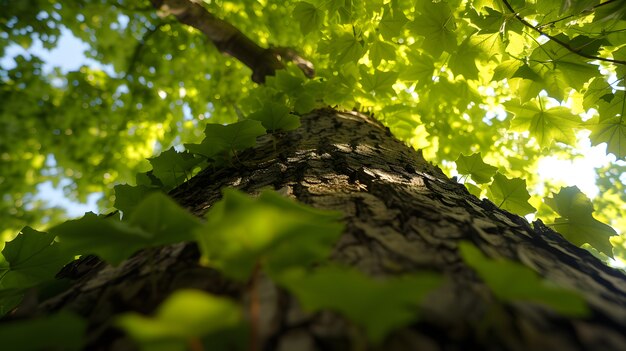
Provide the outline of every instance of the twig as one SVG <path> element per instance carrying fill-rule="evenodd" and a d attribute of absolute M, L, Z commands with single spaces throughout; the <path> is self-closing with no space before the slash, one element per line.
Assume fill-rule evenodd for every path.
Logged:
<path fill-rule="evenodd" d="M 551 25 L 568 19 L 579 15 L 581 14 L 572 14 L 559 19 L 555 20 L 536 26 L 537 29 L 541 29 L 543 28 Z M 610 4 L 618 0 L 610 0 L 603 3 L 595 5 L 589 8 L 589 12 L 606 5 Z"/>
<path fill-rule="evenodd" d="M 547 37 L 551 40 L 560 45 L 569 51 L 579 56 L 587 58 L 593 60 L 598 60 L 612 63 L 626 65 L 626 61 L 622 60 L 618 60 L 606 58 L 598 56 L 587 54 L 578 49 L 572 47 L 567 43 L 547 33 L 535 26 L 534 26 L 523 18 L 515 11 L 507 0 L 501 0 L 504 4 L 514 16 L 517 19 L 526 26 Z"/>

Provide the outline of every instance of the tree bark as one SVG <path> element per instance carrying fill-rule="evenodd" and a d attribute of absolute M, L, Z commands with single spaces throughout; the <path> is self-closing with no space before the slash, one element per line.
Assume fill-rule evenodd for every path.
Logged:
<path fill-rule="evenodd" d="M 586 251 L 574 246 L 538 221 L 532 226 L 520 217 L 499 209 L 488 200 L 480 200 L 469 194 L 463 186 L 451 180 L 416 152 L 394 138 L 387 129 L 371 118 L 357 113 L 322 109 L 302 117 L 302 126 L 296 130 L 276 136 L 262 136 L 256 147 L 240 154 L 235 165 L 217 170 L 207 169 L 172 192 L 173 198 L 200 217 L 220 198 L 220 188 L 233 187 L 254 195 L 267 186 L 314 207 L 342 211 L 346 228 L 332 255 L 332 259 L 374 276 L 389 276 L 425 270 L 440 272 L 447 277 L 447 283 L 428 298 L 419 323 L 393 333 L 380 347 L 364 346 L 370 350 L 626 350 L 626 275 L 606 266 Z M 197 288 L 246 301 L 246 287 L 227 280 L 215 271 L 197 264 L 198 252 L 194 244 L 181 244 L 142 252 L 115 268 L 93 260 L 74 265 L 77 282 L 72 289 L 44 303 L 42 307 L 48 310 L 67 308 L 87 317 L 90 321 L 89 350 L 130 350 L 134 347 L 124 336 L 109 325 L 112 314 L 130 310 L 149 313 L 174 289 Z M 541 305 L 522 302 L 502 305 L 460 257 L 457 249 L 460 241 L 470 241 L 491 257 L 504 257 L 524 264 L 555 283 L 579 292 L 587 300 L 592 313 L 586 318 L 566 318 Z M 332 313 L 306 314 L 299 309 L 294 298 L 265 279 L 260 284 L 262 321 L 261 336 L 263 350 L 355 350 L 363 340 L 356 340 L 347 321 Z"/>
<path fill-rule="evenodd" d="M 219 51 L 230 55 L 237 59 L 252 70 L 252 80 L 257 83 L 264 83 L 266 76 L 273 76 L 276 70 L 284 68 L 285 63 L 290 61 L 296 64 L 308 78 L 314 77 L 315 72 L 312 63 L 302 57 L 294 50 L 290 48 L 278 47 L 263 48 L 249 38 L 230 23 L 216 17 L 205 9 L 198 0 L 151 0 L 152 5 L 164 15 L 173 15 L 182 23 L 197 29 L 203 33 L 215 46 Z"/>

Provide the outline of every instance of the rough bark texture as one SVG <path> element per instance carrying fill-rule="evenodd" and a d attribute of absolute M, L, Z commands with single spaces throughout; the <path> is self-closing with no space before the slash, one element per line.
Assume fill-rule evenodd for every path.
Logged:
<path fill-rule="evenodd" d="M 229 168 L 206 170 L 173 192 L 173 197 L 196 215 L 202 216 L 220 196 L 220 188 L 234 187 L 253 194 L 266 187 L 273 188 L 304 203 L 320 208 L 338 210 L 345 214 L 346 230 L 334 250 L 333 259 L 375 276 L 386 276 L 425 270 L 441 271 L 449 281 L 427 300 L 421 322 L 391 335 L 383 346 L 365 349 L 398 350 L 626 350 L 626 276 L 604 265 L 586 251 L 574 246 L 538 222 L 532 227 L 524 219 L 497 208 L 489 201 L 477 199 L 412 150 L 393 138 L 387 129 L 363 115 L 326 109 L 303 116 L 301 128 L 277 137 L 275 148 L 273 136 L 260 137 L 258 146 L 239 155 L 240 163 Z M 115 269 L 93 260 L 74 266 L 89 273 L 77 272 L 78 282 L 72 289 L 44 304 L 45 309 L 69 308 L 89 318 L 91 325 L 89 350 L 132 350 L 132 345 L 108 325 L 110 315 L 121 311 L 132 310 L 148 313 L 173 290 L 182 287 L 193 287 L 246 300 L 246 288 L 228 281 L 212 270 L 197 265 L 198 249 L 188 243 L 140 253 Z M 457 247 L 460 240 L 471 241 L 490 257 L 505 257 L 522 263 L 558 284 L 580 292 L 590 305 L 593 314 L 583 319 L 566 319 L 545 308 L 531 303 L 499 304 L 476 275 L 459 257 Z M 331 313 L 309 315 L 301 311 L 293 299 L 268 281 L 261 282 L 263 350 L 350 350 L 363 341 L 355 341 L 348 322 Z"/>

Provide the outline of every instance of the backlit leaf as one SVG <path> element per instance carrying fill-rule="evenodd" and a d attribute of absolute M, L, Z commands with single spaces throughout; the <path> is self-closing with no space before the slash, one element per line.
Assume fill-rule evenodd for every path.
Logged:
<path fill-rule="evenodd" d="M 191 340 L 198 340 L 202 337 L 217 332 L 221 332 L 239 326 L 242 320 L 241 308 L 231 300 L 221 297 L 214 296 L 199 290 L 192 290 L 179 290 L 171 294 L 158 308 L 153 317 L 144 316 L 133 312 L 123 314 L 117 318 L 115 324 L 126 332 L 141 345 L 143 350 L 186 350 Z"/>
<path fill-rule="evenodd" d="M 493 182 L 488 189 L 488 198 L 494 202 L 500 208 L 510 211 L 519 215 L 524 215 L 535 212 L 535 208 L 527 202 L 530 196 L 527 190 L 526 181 L 519 178 L 510 179 L 500 173 L 496 173 Z"/>
<path fill-rule="evenodd" d="M 248 119 L 260 121 L 263 125 L 263 127 L 269 131 L 279 131 L 277 130 L 287 131 L 295 129 L 300 126 L 300 119 L 297 115 L 290 114 L 290 109 L 285 105 L 269 101 L 264 104 L 262 109 L 249 115 Z"/>
<path fill-rule="evenodd" d="M 479 184 L 485 183 L 489 182 L 497 170 L 497 167 L 492 166 L 487 164 L 483 161 L 480 153 L 476 153 L 468 156 L 461 154 L 457 160 L 455 161 L 457 166 L 457 171 L 461 174 L 470 175 L 475 182 Z"/>
<path fill-rule="evenodd" d="M 279 272 L 290 267 L 305 266 L 328 255 L 334 242 L 342 231 L 343 225 L 337 221 L 341 217 L 338 213 L 314 209 L 284 198 L 273 192 L 265 191 L 256 200 L 234 190 L 226 189 L 222 200 L 214 205 L 208 213 L 206 225 L 196 231 L 197 239 L 204 257 L 210 265 L 217 267 L 226 274 L 238 280 L 247 280 L 257 263 L 261 261 L 268 272 Z"/>
<path fill-rule="evenodd" d="M 522 105 L 516 100 L 512 100 L 504 104 L 508 112 L 512 112 L 515 116 L 511 122 L 511 130 L 522 132 L 527 131 L 535 138 L 541 147 L 549 147 L 553 141 L 559 141 L 570 145 L 574 145 L 576 141 L 575 130 L 580 124 L 580 118 L 572 114 L 571 110 L 565 107 L 558 106 L 549 108 L 544 107 L 541 100 L 536 99 Z"/>
<path fill-rule="evenodd" d="M 554 223 L 548 225 L 552 228 L 560 233 L 567 239 L 574 244 L 580 246 L 586 243 L 590 244 L 596 249 L 610 257 L 613 257 L 612 246 L 609 238 L 617 234 L 613 228 L 595 219 L 592 214 L 594 209 L 592 204 L 587 196 L 574 186 L 562 188 L 557 195 L 553 193 L 551 198 L 544 199 L 547 204 L 561 216 L 556 218 Z"/>

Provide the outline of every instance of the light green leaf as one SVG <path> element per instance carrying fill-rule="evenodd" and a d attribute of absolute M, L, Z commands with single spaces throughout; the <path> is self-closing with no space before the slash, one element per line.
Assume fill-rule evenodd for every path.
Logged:
<path fill-rule="evenodd" d="M 368 277 L 358 271 L 351 269 L 328 266 L 309 272 L 302 270 L 291 270 L 282 274 L 278 280 L 279 284 L 284 286 L 290 291 L 295 294 L 304 308 L 311 311 L 317 311 L 327 309 L 339 312 L 364 329 L 372 342 L 377 343 L 382 342 L 387 334 L 393 330 L 410 324 L 418 319 L 420 303 L 424 297 L 441 283 L 441 277 L 433 274 L 423 273 L 383 280 Z"/>
<path fill-rule="evenodd" d="M 211 295 L 199 290 L 192 290 L 179 290 L 171 294 L 158 308 L 154 317 L 147 317 L 134 312 L 123 314 L 116 319 L 115 324 L 122 329 L 141 345 L 143 350 L 187 350 L 188 343 L 192 340 L 197 340 L 212 333 L 219 332 L 238 327 L 242 321 L 241 308 L 231 300 Z"/>
<path fill-rule="evenodd" d="M 618 94 L 609 103 L 601 99 L 598 103 L 598 112 L 600 116 L 589 121 L 586 124 L 591 131 L 590 138 L 593 146 L 605 142 L 607 143 L 607 152 L 612 153 L 618 158 L 622 159 L 626 157 L 626 106 L 624 98 L 625 94 Z"/>
<path fill-rule="evenodd" d="M 562 188 L 557 195 L 553 193 L 553 197 L 544 199 L 545 203 L 558 213 L 560 217 L 556 219 L 554 223 L 549 225 L 551 228 L 560 233 L 568 240 L 574 244 L 580 246 L 586 243 L 610 257 L 613 257 L 612 246 L 609 238 L 617 234 L 613 228 L 595 219 L 592 214 L 594 210 L 591 200 L 575 186 Z"/>
<path fill-rule="evenodd" d="M 586 109 L 592 108 L 596 108 L 598 104 L 602 101 L 609 103 L 612 101 L 615 96 L 612 91 L 613 89 L 604 78 L 595 78 L 588 86 L 584 94 L 583 107 Z"/>
<path fill-rule="evenodd" d="M 480 277 L 489 287 L 494 295 L 503 302 L 531 302 L 541 304 L 549 307 L 561 314 L 571 316 L 586 316 L 589 312 L 586 302 L 580 295 L 573 291 L 559 287 L 550 282 L 543 279 L 529 268 L 519 263 L 502 259 L 492 259 L 485 257 L 481 251 L 473 245 L 467 242 L 460 242 L 459 247 L 461 255 L 466 263 L 477 272 Z"/>
<path fill-rule="evenodd" d="M 332 245 L 341 233 L 343 226 L 337 220 L 341 217 L 338 213 L 314 209 L 294 202 L 269 191 L 263 192 L 256 200 L 236 191 L 227 189 L 222 200 L 214 205 L 208 213 L 206 225 L 195 232 L 204 258 L 209 264 L 218 268 L 229 276 L 244 281 L 248 279 L 256 264 L 261 261 L 266 272 L 275 273 L 294 266 L 306 266 L 315 261 L 326 257 L 330 252 Z"/>
<path fill-rule="evenodd" d="M 510 179 L 500 173 L 496 173 L 493 182 L 488 189 L 488 198 L 494 202 L 500 208 L 510 211 L 519 215 L 525 215 L 536 211 L 535 208 L 528 203 L 530 196 L 527 190 L 526 181 L 519 178 Z"/>
<path fill-rule="evenodd" d="M 470 175 L 475 182 L 479 184 L 485 183 L 489 182 L 498 169 L 495 167 L 485 163 L 482 159 L 481 153 L 475 153 L 469 156 L 461 154 L 455 162 L 457 166 L 457 171 L 461 174 Z"/>
<path fill-rule="evenodd" d="M 2 252 L 4 258 L 1 262 L 0 267 L 0 288 L 4 289 L 15 288 L 23 288 L 30 287 L 43 282 L 54 279 L 55 276 L 62 267 L 73 259 L 73 255 L 67 253 L 59 244 L 54 241 L 55 235 L 37 231 L 29 227 L 24 227 L 20 233 L 11 241 L 7 242 Z"/>
<path fill-rule="evenodd" d="M 482 191 L 482 189 L 475 185 L 471 183 L 464 183 L 464 185 L 470 193 L 471 194 L 477 197 L 481 197 Z"/>
<path fill-rule="evenodd" d="M 295 129 L 300 126 L 300 119 L 297 115 L 290 114 L 290 109 L 285 105 L 269 101 L 264 104 L 262 109 L 253 113 L 248 116 L 248 119 L 260 121 L 265 129 L 269 131 L 279 131 L 277 130 L 287 131 Z"/>
<path fill-rule="evenodd" d="M 580 124 L 580 118 L 572 114 L 570 109 L 560 106 L 549 108 L 544 108 L 541 98 L 532 100 L 522 105 L 517 100 L 513 100 L 503 103 L 508 111 L 516 114 L 511 123 L 511 130 L 521 132 L 528 131 L 530 135 L 536 138 L 540 146 L 545 148 L 550 146 L 553 141 L 559 141 L 570 145 L 574 145 L 576 141 L 575 130 Z"/>

